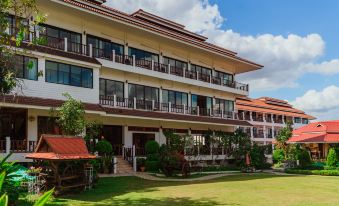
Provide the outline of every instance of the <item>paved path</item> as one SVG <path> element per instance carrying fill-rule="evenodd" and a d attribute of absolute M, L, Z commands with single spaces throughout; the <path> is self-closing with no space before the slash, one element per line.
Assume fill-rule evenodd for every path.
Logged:
<path fill-rule="evenodd" d="M 146 180 L 157 181 L 162 181 L 181 182 L 186 182 L 201 181 L 210 180 L 226 176 L 229 176 L 239 174 L 256 174 L 254 173 L 245 173 L 235 172 L 229 171 L 231 172 L 227 172 L 215 174 L 210 174 L 205 176 L 194 178 L 186 178 L 188 179 L 180 178 L 171 178 L 159 177 L 149 174 L 145 172 L 136 172 L 125 174 L 99 174 L 99 177 L 112 177 L 131 176 L 135 176 Z M 291 174 L 284 173 L 282 172 L 278 172 L 271 170 L 264 170 L 263 173 L 266 173 L 276 175 L 293 175 Z"/>

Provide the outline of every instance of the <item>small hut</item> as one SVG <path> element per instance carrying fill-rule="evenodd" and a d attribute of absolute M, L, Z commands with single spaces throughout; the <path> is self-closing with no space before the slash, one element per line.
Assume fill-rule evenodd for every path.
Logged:
<path fill-rule="evenodd" d="M 26 158 L 35 160 L 43 168 L 43 172 L 47 174 L 47 187 L 56 187 L 57 191 L 61 192 L 68 189 L 79 188 L 85 189 L 92 182 L 92 177 L 88 177 L 87 171 L 89 167 L 88 161 L 97 157 L 89 153 L 84 140 L 82 137 L 52 135 L 42 135 L 34 152 L 26 155 Z"/>

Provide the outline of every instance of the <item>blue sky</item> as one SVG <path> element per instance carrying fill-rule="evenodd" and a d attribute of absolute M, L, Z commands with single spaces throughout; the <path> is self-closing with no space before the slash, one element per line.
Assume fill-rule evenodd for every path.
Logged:
<path fill-rule="evenodd" d="M 318 62 L 325 60 L 329 60 L 339 57 L 339 28 L 338 24 L 339 16 L 339 1 L 333 0 L 322 1 L 316 0 L 285 0 L 281 1 L 273 0 L 238 0 L 234 1 L 212 0 L 211 3 L 216 3 L 219 7 L 220 12 L 226 19 L 222 26 L 223 29 L 231 29 L 244 35 L 255 35 L 269 33 L 275 35 L 281 35 L 296 34 L 302 36 L 312 33 L 320 34 L 326 44 L 325 54 L 319 58 Z M 292 101 L 297 97 L 301 95 L 310 89 L 320 89 L 333 84 L 337 85 L 339 79 L 339 75 L 319 78 L 319 74 L 305 74 L 298 80 L 299 86 L 294 88 L 286 88 L 270 91 L 258 91 L 251 92 L 251 96 L 255 97 L 264 96 L 269 96 L 286 99 Z"/>

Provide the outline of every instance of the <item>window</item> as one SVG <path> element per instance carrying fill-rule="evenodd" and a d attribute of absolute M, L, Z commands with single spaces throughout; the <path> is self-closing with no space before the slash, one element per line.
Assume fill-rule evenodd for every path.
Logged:
<path fill-rule="evenodd" d="M 156 54 L 146 51 L 134 48 L 129 47 L 128 50 L 128 55 L 130 56 L 135 55 L 136 60 L 137 59 L 141 59 L 150 61 L 154 60 L 154 62 L 159 62 L 159 56 L 160 55 Z"/>
<path fill-rule="evenodd" d="M 233 82 L 233 75 L 231 74 L 226 73 L 218 71 L 215 71 L 216 75 L 216 77 L 222 78 L 221 79 L 223 83 L 224 84 L 226 85 L 232 82 Z"/>
<path fill-rule="evenodd" d="M 38 78 L 38 59 L 30 57 L 20 55 L 16 55 L 15 57 L 14 68 L 16 72 L 18 78 L 28 79 L 29 80 L 37 80 Z"/>
<path fill-rule="evenodd" d="M 81 46 L 82 40 L 82 35 L 79 33 L 56 27 L 49 25 L 44 24 L 37 26 L 36 30 L 42 31 L 41 32 L 41 33 L 47 40 L 47 42 L 52 43 L 57 43 L 65 38 L 67 38 L 68 51 L 79 52 L 81 52 L 82 48 Z M 59 46 L 63 46 L 60 43 Z"/>
<path fill-rule="evenodd" d="M 198 72 L 199 74 L 206 75 L 208 76 L 212 74 L 212 70 L 205 67 L 200 66 L 192 64 L 191 67 L 191 71 L 194 72 Z"/>
<path fill-rule="evenodd" d="M 162 101 L 163 103 L 167 103 L 171 102 L 171 104 L 178 105 L 184 105 L 184 103 L 187 107 L 188 103 L 188 94 L 183 92 L 174 91 L 166 90 L 162 90 Z"/>
<path fill-rule="evenodd" d="M 187 67 L 187 63 L 182 61 L 167 57 L 163 57 L 163 63 L 167 65 L 169 64 L 174 67 L 181 69 L 186 69 Z"/>
<path fill-rule="evenodd" d="M 50 61 L 46 61 L 46 82 L 62 84 L 88 88 L 93 88 L 93 73 L 92 69 L 85 68 L 77 66 L 60 63 Z"/>
<path fill-rule="evenodd" d="M 104 57 L 108 57 L 107 58 L 112 56 L 112 50 L 115 50 L 115 54 L 120 55 L 124 55 L 124 46 L 120 44 L 114 43 L 109 40 L 97 37 L 91 35 L 87 35 L 87 44 L 92 44 L 93 48 L 93 55 L 98 57 L 104 55 Z"/>
<path fill-rule="evenodd" d="M 129 84 L 129 99 L 133 99 L 135 96 L 137 99 L 138 100 L 152 100 L 159 101 L 159 89 L 157 88 L 140 85 L 133 84 Z"/>
<path fill-rule="evenodd" d="M 28 27 L 28 20 L 21 17 L 17 17 L 12 15 L 9 15 L 5 17 L 5 21 L 8 21 L 5 23 L 8 23 L 8 27 L 1 31 L 4 31 L 8 34 L 13 36 L 17 34 L 18 30 L 21 26 L 23 26 L 27 28 L 27 32 L 29 30 Z M 28 40 L 29 38 L 29 34 L 30 33 L 26 32 L 24 38 L 24 40 Z M 2 29 L 1 27 L 0 29 Z"/>
<path fill-rule="evenodd" d="M 309 120 L 304 118 L 302 120 L 302 124 L 308 124 L 309 122 Z"/>
<path fill-rule="evenodd" d="M 295 117 L 294 120 L 295 123 L 301 123 L 301 118 L 299 117 Z"/>
<path fill-rule="evenodd" d="M 100 95 L 103 96 L 112 96 L 116 95 L 119 98 L 124 98 L 124 83 L 122 82 L 112 80 L 104 79 L 100 79 Z"/>

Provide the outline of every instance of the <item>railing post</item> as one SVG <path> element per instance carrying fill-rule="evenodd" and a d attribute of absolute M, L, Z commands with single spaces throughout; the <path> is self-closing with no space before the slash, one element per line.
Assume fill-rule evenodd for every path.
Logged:
<path fill-rule="evenodd" d="M 92 44 L 87 45 L 89 46 L 89 56 L 92 57 L 93 57 L 93 48 Z"/>
<path fill-rule="evenodd" d="M 168 102 L 168 112 L 171 112 L 171 102 Z"/>
<path fill-rule="evenodd" d="M 184 103 L 183 106 L 184 110 L 183 108 L 183 114 L 186 114 L 186 105 Z"/>
<path fill-rule="evenodd" d="M 151 69 L 153 72 L 154 68 L 154 60 L 152 60 L 151 63 Z"/>
<path fill-rule="evenodd" d="M 32 42 L 33 42 L 33 32 L 30 32 L 29 35 L 29 41 Z"/>
<path fill-rule="evenodd" d="M 232 111 L 232 119 L 235 119 L 235 113 L 236 112 Z"/>
<path fill-rule="evenodd" d="M 115 93 L 113 96 L 113 107 L 116 107 L 117 105 L 117 99 Z"/>
<path fill-rule="evenodd" d="M 38 29 L 35 34 L 36 34 L 36 38 L 39 38 L 40 37 L 40 33 Z"/>
<path fill-rule="evenodd" d="M 171 68 L 169 63 L 168 66 L 168 74 L 172 73 L 170 72 Z"/>
<path fill-rule="evenodd" d="M 136 97 L 133 98 L 134 105 L 133 106 L 135 110 L 136 108 Z"/>
<path fill-rule="evenodd" d="M 11 150 L 11 142 L 10 137 L 6 137 L 6 154 L 9 154 Z"/>
<path fill-rule="evenodd" d="M 125 148 L 123 144 L 122 149 L 122 158 L 125 159 Z"/>
<path fill-rule="evenodd" d="M 115 156 L 113 160 L 114 169 L 113 173 L 116 174 L 117 172 L 117 159 Z"/>
<path fill-rule="evenodd" d="M 112 61 L 115 62 L 115 50 L 112 50 Z"/>
<path fill-rule="evenodd" d="M 224 111 L 225 110 L 221 109 L 221 118 L 224 118 Z"/>
<path fill-rule="evenodd" d="M 196 80 L 199 80 L 199 76 L 198 78 L 199 73 L 197 71 L 196 74 Z"/>
<path fill-rule="evenodd" d="M 135 145 L 133 145 L 132 148 L 132 156 L 135 157 L 136 156 Z"/>
<path fill-rule="evenodd" d="M 137 160 L 136 162 L 137 158 L 138 157 L 133 157 L 133 171 L 136 172 L 137 172 Z"/>
<path fill-rule="evenodd" d="M 133 67 L 137 66 L 136 65 L 136 60 L 135 55 L 132 55 L 133 61 Z"/>
<path fill-rule="evenodd" d="M 67 36 L 66 38 L 65 36 L 64 41 L 64 51 L 67 52 L 68 48 Z"/>
<path fill-rule="evenodd" d="M 209 75 L 209 83 L 212 83 L 212 77 L 213 76 Z"/>
<path fill-rule="evenodd" d="M 201 115 L 200 114 L 200 110 L 198 105 L 197 107 L 197 116 Z"/>
<path fill-rule="evenodd" d="M 152 100 L 152 110 L 155 110 L 155 100 Z"/>

